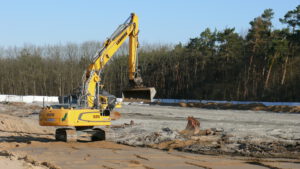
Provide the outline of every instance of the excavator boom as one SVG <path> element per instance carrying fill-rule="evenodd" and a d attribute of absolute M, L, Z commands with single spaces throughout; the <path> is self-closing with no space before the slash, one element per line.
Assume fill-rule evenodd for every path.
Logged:
<path fill-rule="evenodd" d="M 123 93 L 124 100 L 131 101 L 142 99 L 145 100 L 152 101 L 155 94 L 156 93 L 154 88 L 150 89 L 143 86 L 141 76 L 137 68 L 138 65 L 137 60 L 138 36 L 139 31 L 138 26 L 138 18 L 133 12 L 130 17 L 122 24 L 121 24 L 111 36 L 110 38 L 106 40 L 102 49 L 97 52 L 92 63 L 88 68 L 85 74 L 84 83 L 83 98 L 86 102 L 88 107 L 95 107 L 95 98 L 98 98 L 97 93 L 97 88 L 101 81 L 100 74 L 106 64 L 125 41 L 129 36 L 129 46 L 128 69 L 129 82 L 130 86 Z"/>

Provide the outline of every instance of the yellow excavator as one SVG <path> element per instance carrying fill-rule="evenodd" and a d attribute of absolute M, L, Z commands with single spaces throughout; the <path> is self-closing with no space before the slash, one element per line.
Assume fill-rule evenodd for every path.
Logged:
<path fill-rule="evenodd" d="M 116 98 L 105 91 L 101 79 L 101 74 L 104 68 L 116 52 L 129 36 L 129 56 L 128 63 L 129 85 L 127 89 L 123 90 L 123 99 L 127 101 L 152 101 L 156 93 L 155 88 L 152 87 L 148 88 L 143 86 L 143 82 L 138 67 L 137 59 L 138 37 L 139 30 L 138 27 L 138 17 L 133 12 L 128 19 L 116 29 L 116 31 L 105 42 L 101 49 L 97 51 L 92 63 L 88 67 L 83 75 L 81 88 L 80 87 L 68 96 L 64 96 L 59 98 L 61 104 L 44 107 L 39 114 L 39 122 L 41 126 L 57 126 L 63 128 L 57 128 L 55 134 L 55 140 L 69 142 L 77 141 L 77 138 L 82 135 L 88 135 L 92 141 L 105 140 L 105 132 L 99 126 L 111 126 L 111 112 L 115 105 Z"/>

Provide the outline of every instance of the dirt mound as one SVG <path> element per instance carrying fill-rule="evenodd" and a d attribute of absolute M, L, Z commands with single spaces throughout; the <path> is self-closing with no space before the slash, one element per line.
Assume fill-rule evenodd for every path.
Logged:
<path fill-rule="evenodd" d="M 21 155 L 10 152 L 6 150 L 2 150 L 1 152 L 0 150 L 0 157 L 4 157 L 2 158 L 0 158 L 0 163 L 1 167 L 8 169 L 61 169 L 61 168 L 48 162 L 39 162 L 33 159 L 27 155 Z"/>
<path fill-rule="evenodd" d="M 180 105 L 178 106 L 184 107 L 188 107 L 188 104 L 183 102 L 177 103 Z"/>
<path fill-rule="evenodd" d="M 21 102 L 2 102 L 2 104 L 5 104 L 15 106 L 23 106 L 27 103 Z"/>
<path fill-rule="evenodd" d="M 26 117 L 34 114 L 38 114 L 42 107 L 38 105 L 33 104 L 29 104 L 16 102 L 3 102 L 1 103 L 0 104 L 0 114 L 4 114 L 21 117 Z"/>
<path fill-rule="evenodd" d="M 293 113 L 300 113 L 300 106 L 286 106 L 282 105 L 272 106 L 265 106 L 265 105 L 260 103 L 244 104 L 240 104 L 222 103 L 216 103 L 212 102 L 204 103 L 196 103 L 192 102 L 186 103 L 181 102 L 177 104 L 181 107 L 194 107 L 210 109 L 220 109 L 225 110 L 229 109 L 240 110 L 245 110 L 264 111 L 280 112 Z"/>
<path fill-rule="evenodd" d="M 39 126 L 38 121 L 31 119 L 26 119 L 18 117 L 8 115 L 0 114 L 0 131 L 5 132 L 16 133 L 43 133 L 52 132 L 48 130 L 50 129 L 49 128 L 41 127 Z"/>

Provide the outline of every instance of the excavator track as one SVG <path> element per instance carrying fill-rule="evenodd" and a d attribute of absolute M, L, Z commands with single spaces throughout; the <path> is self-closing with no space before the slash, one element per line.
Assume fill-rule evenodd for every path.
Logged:
<path fill-rule="evenodd" d="M 107 139 L 106 138 L 105 131 L 99 128 L 94 128 L 92 133 L 93 133 L 91 137 L 91 141 L 99 141 Z"/>
<path fill-rule="evenodd" d="M 60 129 L 56 129 L 55 136 L 56 141 L 72 142 L 76 142 L 77 140 L 77 133 L 75 129 L 67 128 L 58 128 Z"/>
<path fill-rule="evenodd" d="M 60 129 L 56 129 L 55 136 L 56 141 L 71 142 L 75 142 L 82 136 L 84 136 L 85 139 L 88 135 L 90 141 L 98 141 L 105 140 L 106 138 L 106 136 L 105 131 L 99 128 L 90 129 L 78 130 L 70 128 L 58 128 Z"/>

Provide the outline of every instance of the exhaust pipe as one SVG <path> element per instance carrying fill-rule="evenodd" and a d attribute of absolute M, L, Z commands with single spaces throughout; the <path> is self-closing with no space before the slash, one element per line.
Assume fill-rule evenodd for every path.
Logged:
<path fill-rule="evenodd" d="M 131 88 L 123 90 L 122 95 L 123 101 L 128 102 L 152 102 L 155 100 L 153 100 L 156 93 L 156 91 L 154 87 L 148 87 L 150 88 L 144 87 L 140 87 L 142 88 Z"/>

